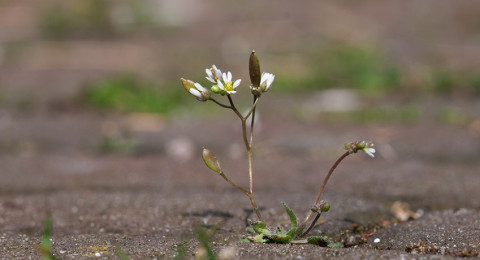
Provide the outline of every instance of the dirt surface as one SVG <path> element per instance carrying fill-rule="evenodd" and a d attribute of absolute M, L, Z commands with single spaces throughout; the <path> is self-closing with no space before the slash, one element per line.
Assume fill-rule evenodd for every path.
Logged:
<path fill-rule="evenodd" d="M 212 240 L 216 253 L 228 248 L 234 259 L 448 259 L 464 257 L 478 258 L 480 253 L 480 103 L 477 96 L 454 91 L 431 97 L 430 73 L 436 69 L 448 71 L 478 71 L 480 50 L 478 42 L 478 3 L 473 1 L 348 1 L 278 1 L 273 5 L 266 1 L 229 2 L 213 0 L 148 1 L 160 19 L 160 28 L 143 28 L 131 33 L 120 31 L 112 38 L 101 33 L 73 34 L 60 39 L 49 38 L 42 34 L 39 23 L 47 6 L 45 0 L 0 1 L 0 259 L 40 259 L 39 247 L 47 213 L 53 214 L 52 250 L 60 259 L 116 259 L 115 248 L 121 248 L 131 259 L 171 259 L 179 253 L 182 244 L 187 243 L 187 257 L 193 259 L 199 244 L 194 231 L 197 226 L 218 227 Z M 411 106 L 419 116 L 403 119 L 394 114 L 368 121 L 324 113 L 332 104 L 320 105 L 326 94 L 309 92 L 299 96 L 286 92 L 281 96 L 274 88 L 261 99 L 254 145 L 255 197 L 268 226 L 289 225 L 281 203 L 286 202 L 303 220 L 328 169 L 342 152 L 344 142 L 366 139 L 376 143 L 377 156 L 373 159 L 363 154 L 350 155 L 338 168 L 322 196 L 332 204 L 331 211 L 323 215 L 311 234 L 327 236 L 341 245 L 338 249 L 302 244 L 279 245 L 238 242 L 244 236 L 250 219 L 255 220 L 248 199 L 205 167 L 200 157 L 200 148 L 205 145 L 217 155 L 226 174 L 239 185 L 248 186 L 246 159 L 242 146 L 240 124 L 231 113 L 222 113 L 212 104 L 199 103 L 176 112 L 170 117 L 141 114 L 122 114 L 97 110 L 82 104 L 79 98 L 88 84 L 115 75 L 126 73 L 164 82 L 164 87 L 181 88 L 178 78 L 203 79 L 203 69 L 213 63 L 243 78 L 240 95 L 248 93 L 246 59 L 253 48 L 260 54 L 262 67 L 272 73 L 302 77 L 311 65 L 310 54 L 332 44 L 363 46 L 385 52 L 405 73 L 405 86 L 398 95 L 363 99 L 355 95 L 354 109 L 373 108 L 382 111 L 398 111 Z M 402 221 L 391 210 L 399 202 L 407 204 L 403 210 L 419 218 Z M 122 12 L 126 1 L 106 1 Z"/>
<path fill-rule="evenodd" d="M 217 251 L 233 245 L 236 258 L 245 259 L 271 258 L 299 259 L 338 258 L 396 259 L 413 258 L 418 254 L 437 259 L 464 256 L 478 256 L 480 249 L 480 215 L 479 140 L 470 128 L 444 125 L 431 120 L 402 125 L 381 123 L 366 125 L 333 124 L 327 128 L 322 121 L 305 121 L 287 112 L 291 108 L 266 99 L 262 116 L 277 110 L 284 116 L 262 120 L 255 147 L 255 194 L 268 225 L 289 224 L 281 202 L 285 202 L 303 219 L 328 168 L 341 152 L 344 141 L 364 138 L 376 141 L 377 157 L 373 159 L 363 154 L 352 155 L 340 166 L 327 187 L 324 198 L 331 203 L 332 209 L 322 217 L 312 234 L 323 234 L 342 244 L 341 248 L 324 248 L 312 245 L 278 245 L 238 242 L 246 233 L 245 229 L 249 219 L 255 219 L 247 198 L 206 168 L 197 154 L 202 145 L 210 147 L 218 156 L 227 175 L 243 186 L 247 186 L 246 163 L 241 147 L 238 123 L 226 114 L 216 118 L 195 119 L 157 120 L 158 131 L 132 130 L 127 123 L 133 116 L 111 114 L 102 116 L 87 112 L 74 112 L 58 114 L 26 114 L 2 111 L 2 121 L 0 195 L 0 257 L 6 259 L 37 258 L 44 220 L 47 212 L 52 212 L 54 227 L 52 241 L 54 254 L 63 258 L 86 258 L 90 257 L 115 258 L 114 249 L 119 246 L 133 259 L 154 258 L 171 258 L 177 253 L 179 244 L 186 241 L 189 255 L 194 253 L 198 244 L 193 231 L 199 225 L 210 227 L 218 224 L 219 228 L 214 237 L 214 247 Z M 102 139 L 104 124 L 116 126 L 138 145 L 132 156 L 114 153 L 102 154 L 96 148 Z M 421 218 L 400 222 L 389 210 L 395 201 L 408 202 L 411 210 L 421 213 Z M 473 102 L 464 109 L 475 109 Z"/>

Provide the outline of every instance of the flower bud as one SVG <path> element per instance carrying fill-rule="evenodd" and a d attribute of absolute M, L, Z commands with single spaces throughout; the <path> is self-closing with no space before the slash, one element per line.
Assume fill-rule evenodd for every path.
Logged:
<path fill-rule="evenodd" d="M 202 149 L 202 157 L 207 167 L 216 172 L 220 174 L 222 173 L 222 171 L 220 165 L 218 161 L 211 151 L 204 147 Z"/>
<path fill-rule="evenodd" d="M 192 81 L 187 79 L 181 78 L 181 81 L 184 88 L 187 92 L 191 92 L 190 91 L 191 88 L 195 88 L 195 83 Z"/>
<path fill-rule="evenodd" d="M 258 88 L 260 85 L 261 77 L 261 73 L 259 59 L 255 51 L 253 50 L 250 56 L 249 65 L 249 72 L 251 81 L 251 85 L 256 88 Z"/>
<path fill-rule="evenodd" d="M 321 211 L 324 212 L 328 212 L 330 208 L 330 204 L 327 202 L 325 202 L 321 204 L 320 207 Z"/>
<path fill-rule="evenodd" d="M 219 85 L 214 85 L 210 88 L 213 93 L 217 94 L 221 94 L 222 90 L 217 86 Z"/>
<path fill-rule="evenodd" d="M 375 157 L 374 154 L 376 150 L 372 147 L 375 145 L 371 142 L 369 142 L 362 140 L 363 141 L 358 141 L 354 142 L 346 143 L 344 147 L 347 150 L 351 150 L 353 153 L 357 153 L 359 151 L 363 151 L 372 158 Z"/>
<path fill-rule="evenodd" d="M 323 200 L 319 202 L 320 203 L 311 208 L 311 210 L 312 212 L 321 214 L 323 212 L 328 212 L 330 208 L 330 204 L 327 202 Z"/>

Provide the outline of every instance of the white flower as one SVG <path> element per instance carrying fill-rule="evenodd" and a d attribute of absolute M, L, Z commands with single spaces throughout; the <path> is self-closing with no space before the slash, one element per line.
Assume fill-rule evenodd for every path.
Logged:
<path fill-rule="evenodd" d="M 228 94 L 232 94 L 236 93 L 236 92 L 235 88 L 239 86 L 241 81 L 241 79 L 239 79 L 234 82 L 232 82 L 232 75 L 230 71 L 226 73 L 224 73 L 222 74 L 223 84 L 220 80 L 219 78 L 217 81 L 217 85 L 220 89 Z"/>
<path fill-rule="evenodd" d="M 260 89 L 263 91 L 261 92 L 266 92 L 270 89 L 275 77 L 275 75 L 270 73 L 265 72 L 261 74 Z"/>
<path fill-rule="evenodd" d="M 374 156 L 375 158 L 374 154 L 376 150 L 375 149 L 375 148 L 370 147 L 366 147 L 362 149 L 366 154 L 373 158 Z"/>
<path fill-rule="evenodd" d="M 210 94 L 208 90 L 203 87 L 198 83 L 194 83 L 194 87 L 192 87 L 189 89 L 189 93 L 190 93 L 196 97 L 198 101 L 205 101 L 209 99 L 210 99 Z"/>
<path fill-rule="evenodd" d="M 212 65 L 212 68 L 208 69 L 208 68 L 205 70 L 207 75 L 206 79 L 213 83 L 217 83 L 218 78 L 222 75 L 221 69 L 220 71 L 215 65 Z"/>

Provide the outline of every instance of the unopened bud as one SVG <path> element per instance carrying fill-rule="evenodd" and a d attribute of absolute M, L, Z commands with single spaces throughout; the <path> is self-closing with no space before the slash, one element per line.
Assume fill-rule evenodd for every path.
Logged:
<path fill-rule="evenodd" d="M 364 141 L 350 142 L 352 143 L 346 143 L 344 147 L 345 147 L 346 150 L 349 150 L 355 153 L 356 153 L 359 151 L 363 151 L 368 155 L 373 158 L 376 150 L 372 147 L 375 145 L 371 142 L 366 141 L 362 140 Z"/>
<path fill-rule="evenodd" d="M 330 208 L 330 204 L 328 202 L 324 202 L 324 203 L 320 205 L 321 211 L 324 212 L 328 212 Z"/>
<path fill-rule="evenodd" d="M 181 78 L 181 81 L 184 88 L 187 92 L 191 92 L 190 91 L 191 88 L 195 88 L 195 83 L 192 81 L 187 79 Z"/>
<path fill-rule="evenodd" d="M 211 87 L 211 91 L 216 94 L 220 94 L 222 90 L 217 86 L 219 85 L 214 85 Z"/>
<path fill-rule="evenodd" d="M 330 208 L 330 204 L 327 202 L 323 200 L 319 202 L 320 203 L 311 208 L 311 210 L 312 212 L 321 214 L 323 212 L 328 212 Z"/>
<path fill-rule="evenodd" d="M 252 86 L 257 88 L 260 86 L 261 78 L 261 73 L 259 59 L 255 51 L 253 50 L 250 56 L 249 65 L 249 72 Z"/>
<path fill-rule="evenodd" d="M 218 161 L 211 151 L 204 147 L 202 149 L 202 157 L 207 167 L 216 172 L 220 174 L 222 171 L 220 165 Z"/>

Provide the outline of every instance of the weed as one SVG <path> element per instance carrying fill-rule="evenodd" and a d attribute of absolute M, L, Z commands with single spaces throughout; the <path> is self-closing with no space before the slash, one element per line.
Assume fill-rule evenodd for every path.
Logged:
<path fill-rule="evenodd" d="M 338 165 L 348 156 L 359 151 L 363 151 L 370 156 L 374 157 L 375 150 L 371 142 L 362 141 L 347 143 L 344 147 L 347 151 L 340 156 L 330 169 L 323 182 L 312 205 L 311 209 L 307 214 L 303 222 L 298 225 L 297 217 L 291 209 L 285 204 L 283 205 L 290 219 L 291 224 L 288 231 L 284 230 L 280 226 L 275 230 L 268 228 L 262 217 L 261 213 L 256 203 L 253 188 L 252 150 L 255 116 L 258 103 L 262 95 L 267 93 L 272 87 L 275 77 L 275 75 L 261 71 L 258 57 L 255 51 L 252 51 L 249 61 L 249 71 L 251 84 L 250 90 L 253 97 L 251 109 L 245 114 L 240 113 L 236 107 L 232 96 L 237 93 L 237 89 L 240 85 L 241 81 L 240 79 L 234 81 L 231 71 L 223 72 L 214 65 L 210 68 L 206 68 L 207 79 L 211 85 L 210 89 L 204 87 L 199 83 L 183 78 L 181 80 L 184 89 L 192 95 L 199 101 L 204 102 L 210 101 L 222 107 L 233 111 L 236 116 L 240 119 L 241 123 L 243 141 L 247 155 L 248 165 L 248 169 L 249 187 L 246 189 L 236 184 L 228 178 L 215 155 L 208 149 L 204 147 L 202 150 L 202 157 L 207 167 L 213 171 L 234 187 L 247 196 L 258 219 L 258 220 L 251 223 L 251 227 L 247 229 L 254 236 L 246 237 L 246 241 L 268 243 L 289 243 L 294 242 L 299 243 L 298 239 L 307 235 L 316 223 L 323 212 L 327 212 L 330 208 L 330 204 L 320 199 L 322 194 L 329 179 Z M 335 247 L 339 245 L 332 243 L 327 239 L 317 237 L 305 240 L 305 243 L 311 243 Z M 217 100 L 220 97 L 226 97 L 228 103 Z M 204 244 L 208 257 L 210 257 L 209 248 Z M 312 215 L 315 215 L 314 220 L 310 222 Z M 247 121 L 249 121 L 249 127 L 247 127 Z M 205 239 L 201 237 L 200 240 Z"/>
<path fill-rule="evenodd" d="M 91 84 L 87 89 L 83 95 L 83 99 L 86 104 L 95 108 L 115 110 L 126 112 L 141 112 L 150 113 L 169 114 L 178 107 L 183 97 L 179 91 L 166 91 L 162 85 L 144 81 L 131 75 L 116 76 Z"/>

